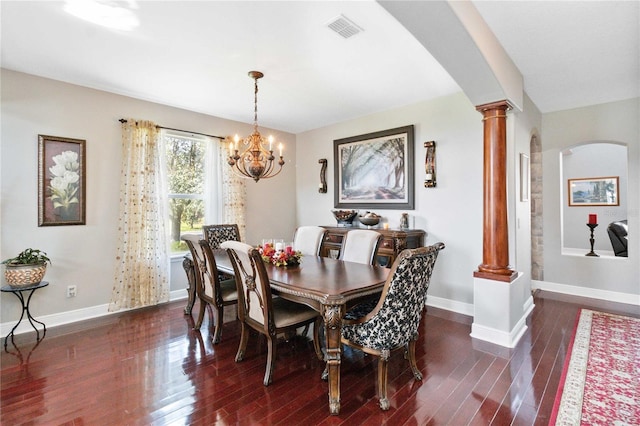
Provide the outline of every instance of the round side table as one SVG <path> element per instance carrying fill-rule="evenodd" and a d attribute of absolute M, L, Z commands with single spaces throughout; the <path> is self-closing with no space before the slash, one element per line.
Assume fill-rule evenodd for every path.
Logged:
<path fill-rule="evenodd" d="M 14 338 L 14 332 L 15 330 L 23 319 L 26 311 L 27 318 L 36 332 L 37 340 L 41 339 L 39 331 L 34 322 L 42 325 L 43 329 L 42 339 L 44 338 L 46 333 L 46 327 L 44 323 L 37 320 L 32 316 L 29 310 L 29 304 L 32 296 L 35 291 L 41 288 L 48 286 L 50 282 L 42 281 L 41 282 L 30 286 L 20 287 L 13 287 L 8 285 L 0 287 L 0 291 L 4 292 L 13 293 L 20 301 L 22 306 L 22 310 L 20 318 L 16 324 L 5 338 L 4 347 L 5 351 L 7 351 L 7 342 L 10 337 L 15 347 Z M 25 292 L 30 292 L 25 300 L 23 293 Z"/>

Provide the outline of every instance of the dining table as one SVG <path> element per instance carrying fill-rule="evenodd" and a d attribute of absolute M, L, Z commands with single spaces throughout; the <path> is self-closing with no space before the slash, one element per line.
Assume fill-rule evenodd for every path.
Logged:
<path fill-rule="evenodd" d="M 329 393 L 329 407 L 331 414 L 339 414 L 340 404 L 341 327 L 347 306 L 354 301 L 381 292 L 390 270 L 383 267 L 345 261 L 317 256 L 304 256 L 299 266 L 276 266 L 269 263 L 265 264 L 271 287 L 280 297 L 310 306 L 321 314 L 324 321 L 326 344 L 325 358 Z M 233 266 L 225 250 L 217 249 L 214 253 L 218 270 L 223 273 L 234 274 Z"/>

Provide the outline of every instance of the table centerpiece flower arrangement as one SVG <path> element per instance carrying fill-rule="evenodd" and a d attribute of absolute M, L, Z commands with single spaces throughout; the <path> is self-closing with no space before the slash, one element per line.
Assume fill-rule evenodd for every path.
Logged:
<path fill-rule="evenodd" d="M 295 251 L 292 247 L 288 245 L 283 249 L 277 250 L 273 243 L 266 243 L 261 246 L 258 246 L 259 253 L 265 263 L 270 263 L 276 266 L 296 266 L 300 264 L 303 254 L 299 251 Z"/>

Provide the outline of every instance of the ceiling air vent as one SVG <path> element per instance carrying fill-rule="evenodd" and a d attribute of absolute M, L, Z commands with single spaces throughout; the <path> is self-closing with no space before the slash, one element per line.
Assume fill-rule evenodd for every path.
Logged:
<path fill-rule="evenodd" d="M 329 28 L 344 38 L 347 39 L 357 34 L 364 30 L 343 15 L 338 16 L 327 23 L 327 27 Z"/>

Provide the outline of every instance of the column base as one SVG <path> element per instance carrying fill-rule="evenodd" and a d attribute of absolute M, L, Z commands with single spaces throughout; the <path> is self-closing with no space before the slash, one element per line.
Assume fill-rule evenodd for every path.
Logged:
<path fill-rule="evenodd" d="M 522 336 L 527 331 L 526 318 L 534 307 L 530 292 L 525 289 L 524 273 L 516 273 L 517 277 L 512 281 L 507 282 L 499 280 L 487 279 L 475 276 L 474 281 L 474 320 L 472 326 L 471 337 L 509 348 L 515 347 Z"/>

